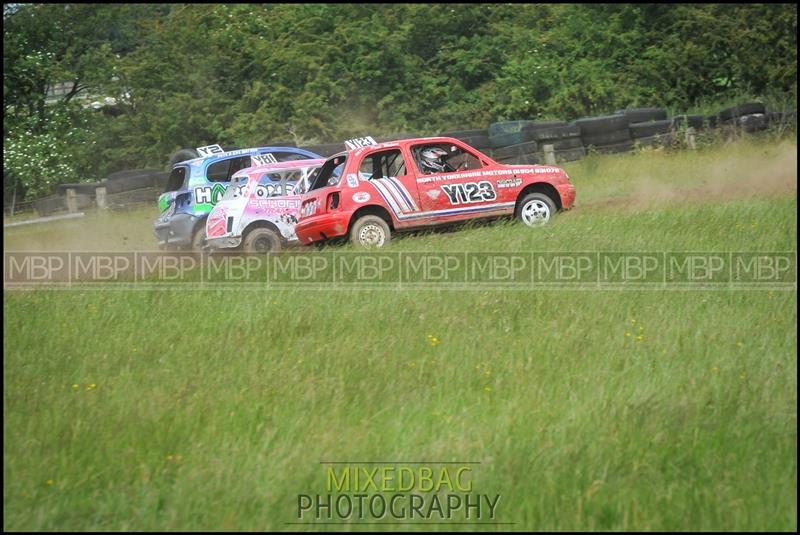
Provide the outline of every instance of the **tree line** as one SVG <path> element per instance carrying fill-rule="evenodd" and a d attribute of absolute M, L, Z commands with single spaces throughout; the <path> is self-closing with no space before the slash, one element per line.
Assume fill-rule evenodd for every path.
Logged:
<path fill-rule="evenodd" d="M 797 6 L 792 4 L 620 4 L 540 5 L 518 4 L 225 4 L 4 4 L 4 198 L 14 191 L 30 198 L 51 192 L 57 183 L 93 180 L 122 168 L 162 167 L 173 150 L 209 144 L 252 146 L 272 141 L 327 142 L 365 134 L 380 135 L 403 132 L 434 133 L 447 129 L 480 128 L 499 120 L 556 118 L 569 120 L 632 106 L 662 106 L 678 113 L 738 98 L 797 101 Z M 110 98 L 116 103 L 96 111 L 86 105 L 89 100 Z M 47 99 L 48 88 L 65 81 L 65 94 Z"/>

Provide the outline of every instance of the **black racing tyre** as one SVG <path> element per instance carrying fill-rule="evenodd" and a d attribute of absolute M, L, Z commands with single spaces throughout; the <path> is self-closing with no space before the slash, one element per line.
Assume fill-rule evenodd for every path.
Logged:
<path fill-rule="evenodd" d="M 496 149 L 493 153 L 495 159 L 502 160 L 519 156 L 524 154 L 535 153 L 538 151 L 538 146 L 536 141 L 530 141 L 515 145 L 513 145 Z"/>
<path fill-rule="evenodd" d="M 490 124 L 488 131 L 490 137 L 502 134 L 518 133 L 527 126 L 534 124 L 534 121 L 526 120 L 517 120 L 515 121 L 503 121 Z"/>
<path fill-rule="evenodd" d="M 244 252 L 252 254 L 269 253 L 280 251 L 282 244 L 281 237 L 272 229 L 264 227 L 258 227 L 249 231 L 244 238 L 242 242 L 242 248 Z"/>
<path fill-rule="evenodd" d="M 545 194 L 538 192 L 527 194 L 520 200 L 516 207 L 515 216 L 521 222 L 531 227 L 537 227 L 546 225 L 555 215 L 557 211 L 557 207 L 555 201 Z"/>
<path fill-rule="evenodd" d="M 751 103 L 746 103 L 722 110 L 717 114 L 720 121 L 727 121 L 742 116 L 756 114 L 762 114 L 766 113 L 766 108 L 764 104 L 756 102 L 749 102 Z"/>
<path fill-rule="evenodd" d="M 632 124 L 629 129 L 630 131 L 630 137 L 634 139 L 648 137 L 661 134 L 665 134 L 671 131 L 673 124 L 672 120 L 657 120 L 659 121 L 654 121 L 643 123 Z"/>
<path fill-rule="evenodd" d="M 585 149 L 582 145 L 577 148 L 568 149 L 564 150 L 557 150 L 555 154 L 557 162 L 562 162 L 575 161 L 585 157 L 586 153 Z"/>
<path fill-rule="evenodd" d="M 630 133 L 628 128 L 625 129 L 594 134 L 590 134 L 582 135 L 583 144 L 586 146 L 592 145 L 599 146 L 616 144 L 630 141 L 631 139 Z"/>
<path fill-rule="evenodd" d="M 496 162 L 507 165 L 535 165 L 541 163 L 541 158 L 539 153 L 520 153 L 515 155 L 507 156 L 501 159 L 496 159 Z"/>
<path fill-rule="evenodd" d="M 667 109 L 652 107 L 650 108 L 633 108 L 617 111 L 614 113 L 625 115 L 629 120 L 631 124 L 636 123 L 654 121 L 658 121 L 667 119 Z"/>
<path fill-rule="evenodd" d="M 521 131 L 517 132 L 511 133 L 503 133 L 489 136 L 490 145 L 493 149 L 512 145 L 516 145 L 528 141 L 525 133 Z"/>
<path fill-rule="evenodd" d="M 462 141 L 468 145 L 472 147 L 476 148 L 480 150 L 484 148 L 491 147 L 490 138 L 485 134 L 477 135 L 460 138 L 455 138 Z M 445 136 L 448 137 L 456 137 L 454 136 Z"/>
<path fill-rule="evenodd" d="M 717 115 L 708 115 L 710 116 L 706 116 L 706 123 L 708 126 L 708 128 L 716 128 L 721 125 L 718 123 L 720 123 L 719 119 Z"/>
<path fill-rule="evenodd" d="M 691 127 L 697 129 L 701 129 L 705 127 L 706 123 L 706 117 L 702 115 L 681 115 L 670 118 L 673 128 L 683 127 L 681 126 Z"/>
<path fill-rule="evenodd" d="M 167 168 L 170 171 L 175 164 L 184 161 L 191 160 L 199 157 L 199 153 L 195 149 L 191 148 L 185 148 L 179 150 L 175 152 L 170 156 L 169 161 Z"/>
<path fill-rule="evenodd" d="M 190 246 L 192 251 L 197 252 L 201 252 L 205 249 L 206 245 L 206 228 L 205 221 L 201 221 L 197 226 L 194 232 L 192 237 L 192 241 Z"/>
<path fill-rule="evenodd" d="M 553 140 L 548 140 L 540 141 L 539 144 L 540 148 L 546 144 L 552 144 L 555 151 L 566 150 L 570 150 L 574 149 L 583 148 L 584 144 L 582 139 L 579 137 L 571 137 L 567 138 Z"/>
<path fill-rule="evenodd" d="M 580 128 L 581 136 L 592 135 L 598 135 L 625 129 L 626 131 L 630 123 L 628 117 L 624 115 L 611 115 L 591 118 L 585 118 L 576 120 L 574 124 Z"/>
<path fill-rule="evenodd" d="M 553 140 L 580 136 L 581 132 L 578 126 L 565 124 L 539 128 L 527 127 L 524 130 L 530 140 L 540 141 L 545 140 Z"/>
<path fill-rule="evenodd" d="M 769 127 L 769 118 L 764 114 L 753 114 L 751 115 L 740 116 L 737 120 L 739 124 L 745 132 L 750 133 L 760 131 Z"/>
<path fill-rule="evenodd" d="M 328 157 L 343 151 L 346 149 L 345 145 L 342 143 L 335 143 L 331 144 L 325 144 L 311 145 L 300 147 L 303 149 L 319 154 L 324 157 Z"/>
<path fill-rule="evenodd" d="M 391 232 L 388 224 L 381 217 L 374 215 L 366 215 L 359 218 L 352 226 L 350 233 L 350 241 L 358 246 L 371 248 L 372 247 L 380 248 L 386 245 L 391 239 Z"/>
<path fill-rule="evenodd" d="M 440 132 L 439 136 L 446 137 L 451 137 L 462 140 L 475 136 L 487 136 L 488 138 L 488 133 L 487 129 L 475 129 L 471 130 L 461 130 Z"/>

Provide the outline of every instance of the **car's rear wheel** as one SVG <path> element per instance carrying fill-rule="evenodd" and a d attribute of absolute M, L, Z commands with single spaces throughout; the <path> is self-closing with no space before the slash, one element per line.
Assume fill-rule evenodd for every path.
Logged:
<path fill-rule="evenodd" d="M 257 254 L 276 252 L 280 250 L 282 244 L 280 236 L 274 231 L 268 228 L 260 227 L 262 228 L 256 228 L 248 232 L 243 241 L 242 248 L 246 253 Z"/>
<path fill-rule="evenodd" d="M 350 233 L 350 239 L 352 243 L 365 247 L 383 247 L 391 240 L 391 232 L 389 226 L 381 217 L 373 215 L 367 215 L 358 219 L 353 226 Z"/>
<path fill-rule="evenodd" d="M 517 218 L 530 227 L 538 227 L 546 225 L 554 216 L 557 210 L 556 206 L 552 199 L 547 195 L 543 193 L 530 193 L 525 196 L 520 203 L 517 212 Z"/>

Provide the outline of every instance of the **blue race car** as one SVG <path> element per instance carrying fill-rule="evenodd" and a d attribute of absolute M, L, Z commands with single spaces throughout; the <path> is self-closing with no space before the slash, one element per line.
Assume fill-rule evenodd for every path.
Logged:
<path fill-rule="evenodd" d="M 293 147 L 262 147 L 224 151 L 217 144 L 196 149 L 201 157 L 176 163 L 173 167 L 164 192 L 159 196 L 158 203 L 160 215 L 153 225 L 159 248 L 186 249 L 201 250 L 205 243 L 206 220 L 213 207 L 225 192 L 232 176 L 238 171 L 255 165 L 296 160 L 318 159 L 322 156 L 310 151 Z"/>

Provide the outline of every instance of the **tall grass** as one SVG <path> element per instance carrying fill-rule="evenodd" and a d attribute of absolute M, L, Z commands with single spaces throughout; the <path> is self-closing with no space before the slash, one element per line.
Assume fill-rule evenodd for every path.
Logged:
<path fill-rule="evenodd" d="M 694 291 L 362 290 L 198 291 L 178 288 L 165 290 L 8 291 L 4 293 L 4 529 L 295 530 L 297 493 L 324 493 L 323 461 L 404 460 L 475 461 L 475 490 L 501 496 L 497 521 L 517 523 L 504 528 L 538 530 L 796 530 L 797 291 Z M 579 206 L 538 232 L 505 221 L 407 237 L 391 243 L 394 250 L 426 251 L 796 250 L 796 187 L 751 189 L 782 169 L 796 182 L 796 147 L 741 143 L 690 153 L 595 156 L 567 167 L 579 193 Z M 422 526 L 368 526 L 385 529 L 476 529 L 448 524 Z M 41 242 L 58 246 L 59 231 L 51 228 Z M 89 223 L 85 238 L 101 232 Z"/>

